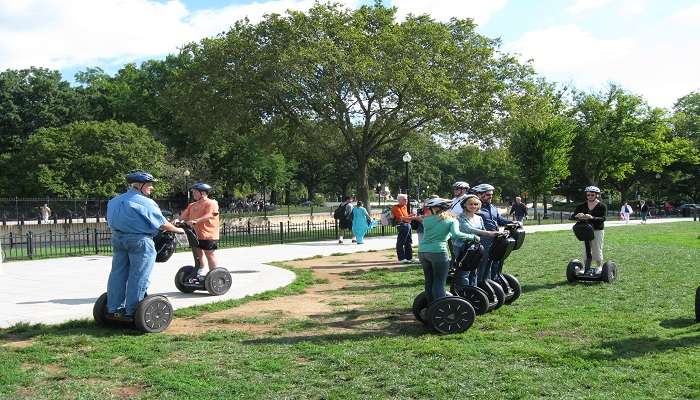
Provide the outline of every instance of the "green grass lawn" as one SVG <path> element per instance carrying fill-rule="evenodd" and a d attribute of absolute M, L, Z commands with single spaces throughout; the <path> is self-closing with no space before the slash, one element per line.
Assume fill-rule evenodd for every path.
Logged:
<path fill-rule="evenodd" d="M 700 324 L 694 324 L 694 293 L 699 282 L 700 224 L 691 222 L 606 228 L 605 255 L 619 264 L 619 280 L 613 284 L 566 284 L 564 267 L 570 258 L 580 257 L 582 246 L 569 231 L 529 234 L 522 249 L 512 254 L 504 268 L 519 278 L 525 294 L 515 303 L 478 318 L 471 329 L 461 335 L 432 335 L 408 316 L 413 298 L 422 288 L 422 273 L 416 266 L 391 270 L 379 268 L 367 272 L 348 274 L 348 278 L 362 280 L 342 291 L 348 294 L 377 295 L 378 300 L 351 311 L 340 304 L 332 315 L 289 322 L 266 334 L 256 335 L 232 331 L 218 331 L 197 336 L 143 335 L 127 330 L 109 330 L 96 327 L 91 321 L 78 321 L 54 327 L 22 326 L 0 331 L 0 344 L 31 338 L 29 346 L 0 345 L 0 398 L 97 399 L 128 397 L 155 399 L 389 399 L 543 399 L 700 399 Z M 341 334 L 331 329 L 339 318 L 353 328 Z M 251 320 L 269 323 L 263 316 L 251 316 Z M 314 281 L 308 276 L 302 277 L 309 285 Z M 199 314 L 185 311 L 177 316 Z"/>

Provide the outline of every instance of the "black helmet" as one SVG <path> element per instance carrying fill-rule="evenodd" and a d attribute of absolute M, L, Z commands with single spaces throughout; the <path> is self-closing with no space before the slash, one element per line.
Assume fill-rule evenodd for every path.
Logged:
<path fill-rule="evenodd" d="M 138 172 L 129 173 L 126 177 L 128 183 L 142 183 L 157 182 L 158 180 L 153 177 L 150 173 L 142 171 L 136 171 Z"/>
<path fill-rule="evenodd" d="M 212 188 L 211 186 L 203 182 L 198 182 L 191 187 L 191 189 L 196 190 L 203 192 L 209 193 L 209 192 Z"/>

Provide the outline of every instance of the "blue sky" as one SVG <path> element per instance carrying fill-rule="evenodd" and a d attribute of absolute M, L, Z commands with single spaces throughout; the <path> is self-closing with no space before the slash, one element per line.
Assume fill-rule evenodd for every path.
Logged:
<path fill-rule="evenodd" d="M 592 91 L 602 90 L 610 83 L 616 83 L 634 93 L 641 95 L 653 106 L 671 107 L 676 99 L 700 88 L 700 1 L 676 0 L 384 0 L 384 4 L 397 6 L 399 19 L 409 13 L 429 13 L 435 20 L 446 20 L 451 17 L 474 18 L 481 34 L 502 39 L 503 50 L 518 55 L 524 60 L 531 59 L 537 71 L 548 79 L 572 85 L 581 90 Z M 0 0 L 0 70 L 40 66 L 60 70 L 66 80 L 71 80 L 76 71 L 97 65 L 112 74 L 126 63 L 161 57 L 177 50 L 182 44 L 225 31 L 232 21 L 247 16 L 253 21 L 259 21 L 266 12 L 282 12 L 289 8 L 307 10 L 312 0 L 133 0 Z M 336 0 L 351 8 L 368 0 Z"/>

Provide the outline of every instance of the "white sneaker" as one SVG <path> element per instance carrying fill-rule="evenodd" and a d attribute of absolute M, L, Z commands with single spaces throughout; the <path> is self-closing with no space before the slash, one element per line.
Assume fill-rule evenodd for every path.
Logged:
<path fill-rule="evenodd" d="M 339 240 L 338 243 L 339 244 L 343 244 L 343 240 Z"/>
<path fill-rule="evenodd" d="M 413 260 L 411 259 L 407 259 L 400 261 L 403 263 L 410 264 L 408 263 L 413 263 Z"/>

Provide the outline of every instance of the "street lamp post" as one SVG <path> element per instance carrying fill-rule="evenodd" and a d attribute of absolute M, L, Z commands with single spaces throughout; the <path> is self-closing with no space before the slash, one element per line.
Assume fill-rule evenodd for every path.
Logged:
<path fill-rule="evenodd" d="M 408 192 L 410 187 L 408 170 L 409 164 L 409 163 L 412 159 L 412 158 L 409 152 L 407 152 L 403 155 L 402 160 L 404 161 L 405 165 L 405 178 L 407 201 L 407 208 L 409 215 L 411 211 L 410 197 Z"/>
<path fill-rule="evenodd" d="M 660 202 L 660 183 L 661 175 L 662 174 L 658 173 L 654 176 L 657 180 L 657 195 L 656 199 L 657 211 L 657 215 L 660 216 L 662 210 Z"/>
<path fill-rule="evenodd" d="M 188 186 L 188 182 L 190 174 L 190 172 L 187 168 L 183 173 L 185 186 L 187 200 L 188 205 L 190 201 L 190 192 Z"/>

